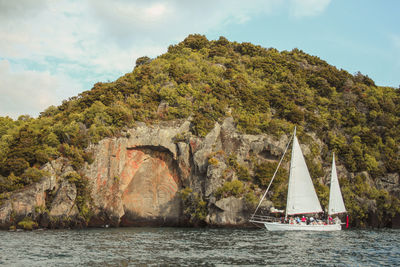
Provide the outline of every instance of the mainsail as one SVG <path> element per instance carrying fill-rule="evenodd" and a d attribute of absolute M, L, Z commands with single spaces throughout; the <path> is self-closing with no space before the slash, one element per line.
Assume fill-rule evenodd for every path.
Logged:
<path fill-rule="evenodd" d="M 336 170 L 335 157 L 333 153 L 333 160 L 332 164 L 331 177 L 330 192 L 329 201 L 328 214 L 331 215 L 341 213 L 345 213 L 346 211 L 341 192 Z"/>
<path fill-rule="evenodd" d="M 289 180 L 287 202 L 286 211 L 286 215 L 302 214 L 311 213 L 316 213 L 323 212 L 319 201 L 317 196 L 305 161 L 295 132 L 293 141 Z"/>

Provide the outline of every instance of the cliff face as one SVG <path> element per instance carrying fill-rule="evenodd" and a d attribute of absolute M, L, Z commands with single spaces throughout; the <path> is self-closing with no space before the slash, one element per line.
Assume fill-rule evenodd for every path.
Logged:
<path fill-rule="evenodd" d="M 189 122 L 185 122 L 179 125 L 159 125 L 152 127 L 142 124 L 126 133 L 127 137 L 123 137 L 103 140 L 97 145 L 90 148 L 95 156 L 93 164 L 87 166 L 83 171 L 90 181 L 91 195 L 93 199 L 94 214 L 99 216 L 91 224 L 132 225 L 150 224 L 163 225 L 178 225 L 182 223 L 182 211 L 181 202 L 177 193 L 182 187 L 182 183 L 190 177 L 183 174 L 187 168 L 184 164 L 188 160 L 178 161 L 182 156 L 173 140 L 176 135 L 189 130 Z M 187 149 L 186 145 L 180 148 Z"/>
<path fill-rule="evenodd" d="M 134 128 L 122 133 L 122 137 L 108 138 L 87 149 L 94 154 L 94 161 L 77 172 L 88 181 L 87 186 L 89 197 L 87 216 L 83 216 L 80 191 L 69 177 L 74 171 L 66 159 L 60 158 L 45 165 L 43 169 L 49 174 L 38 183 L 14 193 L 0 207 L 0 227 L 7 228 L 26 217 L 30 217 L 43 227 L 114 226 L 159 225 L 177 226 L 193 224 L 193 216 L 179 191 L 188 187 L 196 200 L 205 202 L 205 222 L 210 225 L 219 226 L 242 226 L 247 224 L 247 219 L 255 207 L 242 194 L 220 195 L 216 193 L 224 184 L 238 179 L 237 173 L 230 168 L 226 155 L 234 154 L 239 165 L 251 168 L 250 158 L 256 162 L 276 162 L 283 153 L 288 137 L 284 134 L 279 140 L 267 135 L 248 135 L 239 133 L 236 129 L 232 118 L 227 118 L 220 124 L 216 123 L 212 131 L 204 138 L 193 137 L 189 131 L 190 121 L 176 121 L 149 126 L 141 123 Z M 390 183 L 383 181 L 381 186 L 395 192 L 399 187 L 398 176 L 391 177 Z M 353 175 L 338 165 L 339 176 L 349 177 Z M 310 149 L 305 145 L 302 149 L 306 155 Z M 254 193 L 261 194 L 261 190 L 256 188 Z"/>
<path fill-rule="evenodd" d="M 222 151 L 226 154 L 235 153 L 240 162 L 249 157 L 250 151 L 257 154 L 267 149 L 278 155 L 282 153 L 286 138 L 280 142 L 274 142 L 266 136 L 241 135 L 236 132 L 232 118 L 227 118 L 222 125 L 216 124 L 213 130 L 203 139 L 189 135 L 190 121 L 185 121 L 148 126 L 141 124 L 125 133 L 125 137 L 106 139 L 96 145 L 89 148 L 95 156 L 94 162 L 83 170 L 85 176 L 89 178 L 92 198 L 94 215 L 89 224 L 94 226 L 105 225 L 119 225 L 123 226 L 140 225 L 186 225 L 191 223 L 179 191 L 183 188 L 189 188 L 208 203 L 206 221 L 209 225 L 241 225 L 246 224 L 246 219 L 252 207 L 246 204 L 243 198 L 229 197 L 225 199 L 217 199 L 212 195 L 225 181 L 238 179 L 232 172 L 229 177 L 222 178 L 227 166 L 222 160 L 216 164 L 210 164 L 209 160 L 212 155 Z"/>

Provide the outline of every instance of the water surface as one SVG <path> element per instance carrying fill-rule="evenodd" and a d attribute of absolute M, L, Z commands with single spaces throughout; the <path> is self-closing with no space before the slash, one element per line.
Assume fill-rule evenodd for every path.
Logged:
<path fill-rule="evenodd" d="M 108 229 L 62 230 L 51 230 L 27 232 L 14 232 L 0 231 L 0 264 L 7 266 L 123 266 L 140 265 L 203 265 L 207 266 L 220 265 L 296 265 L 300 266 L 313 265 L 338 266 L 400 266 L 400 230 L 355 230 L 332 232 L 268 232 L 263 229 L 204 229 L 182 228 L 110 228 Z"/>

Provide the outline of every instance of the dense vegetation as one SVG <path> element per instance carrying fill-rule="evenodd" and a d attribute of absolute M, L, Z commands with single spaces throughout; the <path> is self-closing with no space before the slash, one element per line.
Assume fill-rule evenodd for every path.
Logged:
<path fill-rule="evenodd" d="M 266 133 L 278 136 L 289 133 L 297 125 L 301 142 L 311 146 L 311 152 L 308 158 L 313 177 L 323 177 L 322 166 L 311 159 L 321 156 L 324 162 L 329 162 L 331 151 L 335 151 L 341 164 L 354 173 L 368 172 L 374 181 L 388 174 L 400 172 L 400 91 L 393 88 L 377 86 L 369 77 L 358 73 L 352 75 L 298 49 L 280 52 L 272 48 L 267 49 L 248 43 L 229 42 L 224 36 L 213 42 L 200 35 L 189 35 L 183 42 L 169 47 L 168 52 L 154 59 L 146 57 L 139 58 L 133 71 L 110 83 L 96 83 L 93 88 L 65 101 L 59 107 L 51 106 L 37 118 L 22 116 L 15 120 L 0 116 L 0 199 L 7 197 L 7 193 L 37 181 L 45 174 L 38 169 L 45 163 L 60 156 L 68 157 L 77 171 L 82 167 L 85 161 L 91 162 L 92 156 L 83 150 L 90 144 L 97 142 L 107 136 L 117 135 L 125 128 L 133 126 L 137 120 L 148 123 L 192 117 L 192 135 L 205 136 L 215 123 L 227 116 L 233 117 L 240 131 L 253 134 Z M 348 208 L 362 221 L 366 219 L 367 207 L 361 207 L 356 200 L 361 196 L 375 201 L 385 215 L 399 213 L 398 199 L 371 185 L 361 173 L 342 185 Z M 243 184 L 253 183 L 264 189 L 274 166 L 259 163 L 251 174 L 241 166 L 232 166 L 235 171 L 242 172 Z M 323 205 L 327 202 L 327 187 L 316 179 L 315 183 Z M 326 144 L 322 147 L 311 143 L 309 132 L 313 132 Z M 284 190 L 282 186 L 276 189 L 275 199 Z"/>

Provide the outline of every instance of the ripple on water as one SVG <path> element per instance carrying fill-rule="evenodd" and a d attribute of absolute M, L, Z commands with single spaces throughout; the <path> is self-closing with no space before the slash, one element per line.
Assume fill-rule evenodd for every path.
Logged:
<path fill-rule="evenodd" d="M 400 234 L 400 230 L 358 230 L 322 233 L 318 232 L 268 232 L 263 229 L 203 229 L 181 228 L 120 228 L 116 229 L 56 230 L 29 232 L 0 232 L 0 264 L 18 266 L 67 266 L 75 265 L 96 266 L 157 265 L 163 264 L 170 265 L 311 265 L 344 266 L 352 265 L 363 266 L 385 265 L 390 266 L 400 266 Z"/>

